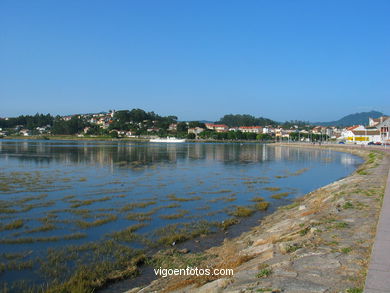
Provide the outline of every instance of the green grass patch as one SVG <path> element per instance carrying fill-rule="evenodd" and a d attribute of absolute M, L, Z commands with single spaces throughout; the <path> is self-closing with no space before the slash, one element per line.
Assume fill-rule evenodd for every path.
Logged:
<path fill-rule="evenodd" d="M 0 226 L 0 231 L 8 230 L 12 230 L 19 229 L 24 226 L 24 221 L 20 219 L 18 219 L 2 226 Z"/>
<path fill-rule="evenodd" d="M 264 201 L 264 198 L 262 197 L 256 196 L 258 197 L 254 197 L 250 200 L 254 202 L 259 202 Z"/>
<path fill-rule="evenodd" d="M 279 193 L 271 195 L 271 198 L 278 199 L 280 199 L 286 197 L 291 193 L 287 192 L 281 192 L 283 193 Z"/>
<path fill-rule="evenodd" d="M 345 254 L 347 254 L 351 252 L 352 250 L 352 248 L 348 247 L 343 247 L 345 248 L 341 248 L 340 251 L 341 252 Z"/>
<path fill-rule="evenodd" d="M 158 202 L 154 201 L 149 201 L 145 202 L 142 202 L 126 204 L 125 206 L 121 208 L 121 211 L 130 211 L 134 209 L 141 208 L 145 208 L 151 205 L 154 205 Z"/>
<path fill-rule="evenodd" d="M 69 201 L 73 203 L 70 207 L 73 208 L 77 208 L 81 206 L 83 206 L 90 205 L 97 202 L 101 202 L 110 200 L 112 198 L 109 196 L 107 196 L 102 198 L 96 199 L 85 200 L 81 201 L 79 200 L 75 200 Z"/>
<path fill-rule="evenodd" d="M 113 214 L 107 214 L 109 215 L 105 215 L 104 218 L 100 219 L 96 219 L 96 220 L 91 222 L 85 221 L 80 221 L 82 220 L 76 221 L 76 225 L 80 227 L 81 228 L 88 228 L 93 227 L 100 226 L 107 223 L 117 220 L 117 215 Z"/>
<path fill-rule="evenodd" d="M 268 265 L 266 264 L 264 264 L 260 266 L 260 270 L 256 275 L 257 278 L 265 278 L 271 275 L 272 273 L 272 269 L 268 267 Z"/>
<path fill-rule="evenodd" d="M 200 200 L 201 198 L 200 196 L 184 197 L 178 197 L 174 194 L 170 194 L 166 196 L 168 197 L 166 198 L 168 198 L 173 201 L 183 202 L 192 201 Z"/>
<path fill-rule="evenodd" d="M 354 206 L 351 202 L 347 201 L 349 202 L 345 202 L 342 207 L 344 208 L 342 209 L 350 209 L 354 208 Z"/>
<path fill-rule="evenodd" d="M 187 213 L 188 215 L 188 211 L 186 210 L 181 210 L 179 213 L 166 215 L 160 215 L 159 218 L 167 220 L 183 218 Z"/>
<path fill-rule="evenodd" d="M 278 187 L 266 187 L 262 189 L 265 189 L 263 190 L 272 191 L 278 191 L 282 189 Z"/>
<path fill-rule="evenodd" d="M 227 228 L 231 226 L 239 223 L 239 220 L 236 218 L 232 217 L 222 221 L 223 222 L 219 223 L 219 227 L 223 230 L 227 230 Z"/>
<path fill-rule="evenodd" d="M 263 211 L 267 210 L 270 204 L 270 203 L 263 201 L 264 202 L 259 202 L 254 205 L 254 207 L 258 210 Z"/>
<path fill-rule="evenodd" d="M 238 217 L 248 217 L 252 215 L 255 211 L 254 209 L 249 207 L 240 206 L 238 207 L 237 207 L 235 211 L 232 212 L 232 215 Z"/>

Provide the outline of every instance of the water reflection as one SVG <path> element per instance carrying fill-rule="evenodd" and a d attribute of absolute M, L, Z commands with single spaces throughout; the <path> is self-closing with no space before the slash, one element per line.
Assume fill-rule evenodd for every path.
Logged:
<path fill-rule="evenodd" d="M 44 163 L 49 164 L 53 162 L 65 164 L 91 164 L 103 166 L 119 167 L 133 162 L 148 165 L 163 162 L 175 163 L 179 160 L 203 160 L 218 161 L 226 163 L 258 163 L 271 160 L 276 161 L 285 161 L 316 160 L 330 155 L 328 150 L 313 150 L 309 151 L 296 148 L 288 148 L 279 146 L 271 147 L 260 144 L 211 144 L 199 143 L 177 144 L 160 144 L 138 143 L 116 142 L 75 142 L 65 141 L 61 142 L 33 141 L 18 141 L 2 140 L 0 143 L 0 155 L 4 160 L 13 159 L 25 162 L 29 161 L 33 163 L 40 164 Z M 355 164 L 356 160 L 348 154 L 341 155 L 341 164 Z"/>

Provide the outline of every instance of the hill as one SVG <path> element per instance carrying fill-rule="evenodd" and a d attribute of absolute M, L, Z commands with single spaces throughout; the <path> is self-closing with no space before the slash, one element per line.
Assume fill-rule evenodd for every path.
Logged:
<path fill-rule="evenodd" d="M 342 127 L 362 124 L 363 125 L 367 125 L 370 117 L 373 118 L 377 118 L 384 115 L 383 113 L 376 111 L 372 111 L 368 112 L 364 112 L 356 113 L 345 116 L 340 119 L 335 121 L 325 122 L 313 122 L 312 125 L 333 126 L 344 126 Z"/>

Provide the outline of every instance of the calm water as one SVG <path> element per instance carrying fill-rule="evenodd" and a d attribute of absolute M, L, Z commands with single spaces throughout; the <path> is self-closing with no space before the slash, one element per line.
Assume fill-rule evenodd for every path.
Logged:
<path fill-rule="evenodd" d="M 147 248 L 149 243 L 156 242 L 171 231 L 190 230 L 202 221 L 220 222 L 229 218 L 237 206 L 251 206 L 253 197 L 262 196 L 271 204 L 269 209 L 273 210 L 279 205 L 288 203 L 295 198 L 349 174 L 361 163 L 361 159 L 351 155 L 332 151 L 268 146 L 259 144 L 207 144 L 203 143 L 161 144 L 122 142 L 93 142 L 6 140 L 0 141 L 0 213 L 1 261 L 6 267 L 0 275 L 0 285 L 22 280 L 38 282 L 50 282 L 50 276 L 41 271 L 37 260 L 45 260 L 49 248 L 60 249 L 69 245 L 78 245 L 112 239 L 135 249 Z M 116 238 L 112 233 L 139 223 L 143 224 L 134 233 L 138 236 L 131 240 Z M 277 199 L 270 197 L 278 193 L 288 193 L 288 197 Z M 16 269 L 14 263 L 30 264 L 24 269 Z"/>

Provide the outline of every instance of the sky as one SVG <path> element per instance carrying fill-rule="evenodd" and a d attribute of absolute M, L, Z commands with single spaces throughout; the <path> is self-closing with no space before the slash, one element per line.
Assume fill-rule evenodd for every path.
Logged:
<path fill-rule="evenodd" d="M 181 120 L 217 120 L 225 114 L 249 114 L 281 121 L 289 120 L 330 121 L 352 113 L 375 110 L 390 114 L 390 0 L 370 0 L 254 0 L 235 1 L 225 0 L 138 0 L 56 0 L 0 0 L 0 118 L 35 113 L 67 114 L 138 108 L 164 115 L 176 115 Z"/>

